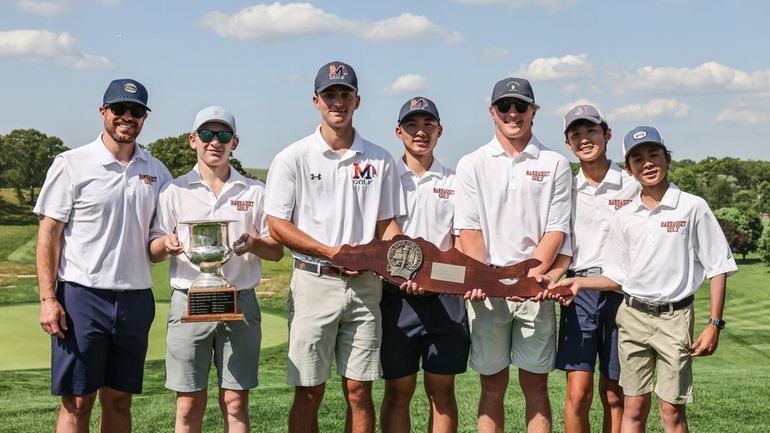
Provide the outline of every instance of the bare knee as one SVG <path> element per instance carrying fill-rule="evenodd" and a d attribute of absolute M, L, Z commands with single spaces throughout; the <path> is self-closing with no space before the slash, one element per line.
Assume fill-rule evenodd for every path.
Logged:
<path fill-rule="evenodd" d="M 207 397 L 206 390 L 190 393 L 177 393 L 176 408 L 177 414 L 177 418 L 183 425 L 197 425 L 203 418 L 207 402 Z"/>
<path fill-rule="evenodd" d="M 103 410 L 110 410 L 119 413 L 129 412 L 131 408 L 132 398 L 132 394 L 114 390 L 104 387 L 99 392 L 100 405 L 101 403 Z"/>
<path fill-rule="evenodd" d="M 220 390 L 220 408 L 223 414 L 225 414 L 231 417 L 240 418 L 246 417 L 248 412 L 248 399 L 249 395 L 247 390 Z"/>
<path fill-rule="evenodd" d="M 661 419 L 664 425 L 669 427 L 685 425 L 686 423 L 686 407 L 682 404 L 672 404 L 661 400 L 659 404 L 659 408 Z"/>
<path fill-rule="evenodd" d="M 61 399 L 61 409 L 66 415 L 81 419 L 90 417 L 96 397 L 96 393 L 92 393 L 84 396 L 64 395 Z"/>
<path fill-rule="evenodd" d="M 351 406 L 364 406 L 372 404 L 372 397 L 371 392 L 372 386 L 372 382 L 361 382 L 347 379 L 349 380 L 345 380 L 344 391 L 347 400 Z"/>

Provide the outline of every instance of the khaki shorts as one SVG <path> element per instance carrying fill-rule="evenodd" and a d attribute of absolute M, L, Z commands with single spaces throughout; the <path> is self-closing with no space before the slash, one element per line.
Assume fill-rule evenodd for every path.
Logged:
<path fill-rule="evenodd" d="M 238 292 L 237 302 L 244 315 L 244 321 L 181 323 L 181 317 L 186 312 L 187 296 L 185 291 L 173 290 L 169 308 L 166 353 L 166 388 L 179 392 L 193 392 L 208 388 L 208 379 L 212 358 L 217 369 L 218 385 L 222 389 L 239 390 L 251 389 L 258 385 L 258 368 L 261 339 L 261 314 L 254 290 L 242 290 Z"/>
<path fill-rule="evenodd" d="M 553 370 L 555 364 L 556 330 L 555 309 L 553 301 L 535 302 L 530 301 L 520 302 L 511 302 L 501 298 L 488 298 L 482 302 L 467 302 L 467 312 L 471 335 L 471 348 L 470 367 L 482 375 L 495 374 L 512 364 L 517 367 L 532 373 L 547 373 Z"/>
<path fill-rule="evenodd" d="M 336 355 L 337 373 L 344 377 L 360 381 L 373 381 L 380 377 L 381 314 L 379 305 L 382 293 L 381 280 L 374 273 L 366 272 L 352 278 L 316 274 L 295 268 L 292 277 L 288 302 L 289 320 L 289 346 L 287 372 L 287 383 L 296 386 L 315 386 L 330 380 L 332 362 Z"/>
<path fill-rule="evenodd" d="M 660 399 L 672 404 L 684 404 L 692 401 L 692 358 L 690 354 L 694 323 L 692 306 L 669 313 L 651 314 L 636 310 L 628 306 L 624 302 L 619 308 L 616 320 L 618 327 L 619 353 L 621 367 L 620 382 L 626 396 L 642 396 L 653 391 L 653 373 L 658 374 L 654 390 Z"/>

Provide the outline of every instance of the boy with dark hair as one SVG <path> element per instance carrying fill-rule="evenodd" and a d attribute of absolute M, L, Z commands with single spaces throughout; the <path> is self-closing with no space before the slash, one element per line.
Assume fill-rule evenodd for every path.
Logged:
<path fill-rule="evenodd" d="M 618 382 L 620 371 L 617 350 L 617 329 L 614 316 L 624 297 L 619 291 L 602 291 L 586 290 L 580 292 L 571 304 L 561 308 L 556 368 L 566 371 L 567 393 L 564 408 L 565 432 L 570 433 L 590 432 L 589 413 L 593 398 L 594 370 L 597 357 L 600 365 L 599 395 L 604 409 L 603 432 L 619 433 L 623 407 L 623 394 Z M 565 145 L 580 160 L 580 170 L 572 181 L 572 232 L 571 237 L 573 256 L 568 277 L 601 275 L 603 264 L 601 254 L 614 213 L 630 202 L 640 192 L 639 184 L 616 164 L 607 158 L 607 145 L 613 133 L 600 111 L 592 105 L 577 105 L 565 115 L 564 123 Z"/>
<path fill-rule="evenodd" d="M 668 181 L 667 172 L 672 158 L 657 129 L 647 126 L 633 128 L 625 137 L 623 146 L 626 168 L 642 186 L 642 193 L 615 215 L 603 253 L 603 275 L 566 279 L 553 286 L 570 287 L 575 296 L 586 288 L 604 291 L 623 289 L 625 296 L 617 314 L 619 353 L 621 367 L 620 382 L 625 394 L 622 432 L 644 432 L 651 405 L 651 392 L 658 394 L 661 417 L 665 432 L 688 432 L 685 403 L 692 402 L 692 357 L 710 355 L 716 350 L 720 331 L 726 323 L 722 319 L 727 277 L 737 271 L 735 260 L 719 224 L 704 199 L 682 191 Z M 700 336 L 693 342 L 694 318 L 693 295 L 705 277 L 710 278 L 710 318 Z M 653 389 L 652 377 L 656 371 L 658 379 Z"/>

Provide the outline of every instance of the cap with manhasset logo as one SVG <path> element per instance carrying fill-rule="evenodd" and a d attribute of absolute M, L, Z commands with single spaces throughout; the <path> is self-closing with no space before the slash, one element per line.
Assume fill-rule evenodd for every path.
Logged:
<path fill-rule="evenodd" d="M 535 103 L 534 93 L 528 80 L 521 78 L 510 77 L 499 81 L 494 86 L 491 98 L 491 104 L 493 104 L 497 101 L 504 98 L 515 98 L 523 100 L 531 104 Z"/>
<path fill-rule="evenodd" d="M 400 110 L 398 120 L 399 125 L 409 117 L 416 114 L 426 114 L 431 116 L 440 122 L 439 112 L 435 104 L 429 99 L 420 96 L 416 96 L 405 102 Z"/>
<path fill-rule="evenodd" d="M 564 132 L 566 133 L 573 123 L 579 120 L 587 120 L 598 125 L 606 121 L 599 109 L 591 105 L 583 104 L 585 105 L 577 105 L 567 112 L 564 119 Z"/>
<path fill-rule="evenodd" d="M 665 150 L 667 148 L 659 132 L 656 128 L 648 126 L 637 126 L 628 132 L 625 136 L 623 142 L 623 152 L 624 158 L 627 158 L 630 152 L 639 145 L 646 143 L 654 143 L 662 146 Z"/>
<path fill-rule="evenodd" d="M 195 132 L 204 124 L 210 122 L 221 123 L 229 128 L 234 135 L 236 132 L 236 125 L 234 115 L 221 106 L 210 106 L 202 109 L 198 112 L 195 118 L 192 131 Z"/>
<path fill-rule="evenodd" d="M 353 68 L 349 65 L 343 62 L 337 61 L 333 61 L 325 65 L 320 68 L 315 79 L 315 93 L 318 93 L 334 85 L 342 85 L 350 88 L 357 92 L 358 90 L 358 83 L 356 74 Z"/>
<path fill-rule="evenodd" d="M 138 104 L 151 111 L 147 105 L 148 97 L 147 89 L 140 82 L 130 79 L 116 79 L 110 83 L 104 94 L 103 101 L 103 105 L 106 106 L 122 102 L 130 102 Z"/>

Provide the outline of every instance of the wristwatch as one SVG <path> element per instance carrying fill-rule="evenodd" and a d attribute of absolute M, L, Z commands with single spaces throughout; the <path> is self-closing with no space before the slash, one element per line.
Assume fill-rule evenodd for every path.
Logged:
<path fill-rule="evenodd" d="M 721 330 L 725 328 L 726 323 L 724 320 L 720 319 L 718 319 L 710 318 L 708 323 L 714 325 Z"/>

